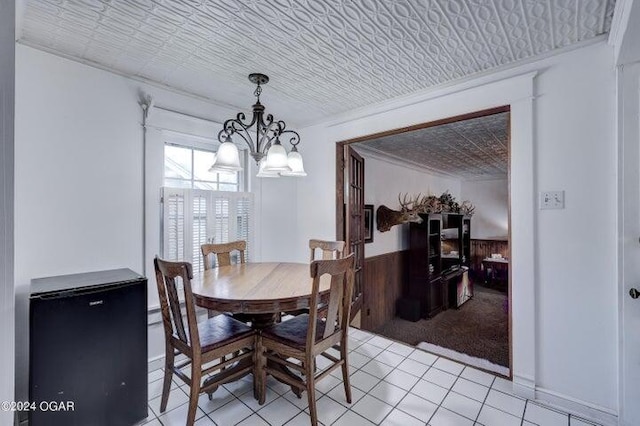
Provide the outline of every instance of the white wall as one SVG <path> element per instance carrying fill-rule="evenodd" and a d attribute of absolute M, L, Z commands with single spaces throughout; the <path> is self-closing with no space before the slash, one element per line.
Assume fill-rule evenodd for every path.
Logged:
<path fill-rule="evenodd" d="M 475 206 L 471 229 L 471 239 L 506 239 L 508 236 L 508 179 L 497 179 L 495 180 L 471 181 L 462 181 L 461 186 L 461 200 L 468 200 Z"/>
<path fill-rule="evenodd" d="M 602 42 L 506 71 L 485 76 L 450 87 L 415 95 L 352 113 L 327 124 L 303 129 L 304 153 L 310 177 L 299 184 L 299 241 L 315 236 L 335 236 L 334 142 L 505 104 L 511 104 L 511 176 L 513 273 L 512 306 L 514 352 L 513 357 L 514 384 L 520 393 L 541 398 L 607 422 L 613 422 L 617 411 L 616 230 L 616 143 L 614 137 L 614 98 L 615 78 L 611 48 Z M 537 211 L 535 190 L 566 190 L 565 210 Z M 527 76 L 506 78 L 537 70 L 533 87 L 525 85 Z"/>
<path fill-rule="evenodd" d="M 423 171 L 375 158 L 364 152 L 359 151 L 365 160 L 365 204 L 374 204 L 374 212 L 381 204 L 398 211 L 399 207 L 398 195 L 408 193 L 410 197 L 418 194 L 427 195 L 433 194 L 438 196 L 447 190 L 455 197 L 459 199 L 460 189 L 460 180 L 439 176 Z M 408 249 L 408 225 L 401 225 L 393 226 L 388 232 L 381 232 L 376 229 L 374 217 L 374 241 L 365 245 L 365 257 L 370 257 L 382 254 Z"/>
<path fill-rule="evenodd" d="M 573 53 L 557 65 L 541 73 L 536 89 L 536 186 L 539 191 L 564 190 L 566 208 L 562 210 L 545 210 L 537 212 L 538 289 L 539 353 L 539 383 L 547 390 L 615 410 L 617 394 L 617 297 L 616 177 L 617 165 L 615 131 L 615 73 L 610 46 L 600 44 Z M 577 303 L 564 303 L 577 297 Z"/>
<path fill-rule="evenodd" d="M 157 105 L 220 123 L 237 112 L 71 61 L 21 45 L 16 45 L 16 87 L 15 256 L 16 326 L 16 398 L 25 400 L 27 392 L 28 344 L 28 289 L 31 278 L 105 269 L 127 267 L 138 272 L 143 271 L 143 174 L 142 111 L 138 104 L 140 91 L 152 95 Z M 292 179 L 260 182 L 252 178 L 251 183 L 256 195 L 256 230 L 261 242 L 255 252 L 256 258 L 288 260 L 296 256 L 296 248 L 287 242 L 296 231 L 296 181 Z M 157 306 L 157 292 L 151 266 L 153 257 L 159 250 L 159 229 L 157 196 L 159 184 L 151 179 L 147 189 L 147 229 L 146 274 L 149 279 L 149 307 Z M 164 351 L 160 324 L 150 327 L 150 358 L 161 355 Z M 146 148 L 156 148 L 162 141 L 158 128 L 149 128 Z M 162 171 L 161 164 L 148 164 L 148 177 Z M 149 161 L 158 160 L 156 150 Z"/>
<path fill-rule="evenodd" d="M 15 54 L 14 50 L 15 30 L 15 1 L 0 2 L 0 63 L 0 325 L 0 341 L 3 345 L 0 349 L 0 364 L 2 368 L 0 375 L 0 401 L 14 401 L 14 361 L 15 336 L 14 319 L 15 312 L 14 291 L 14 120 Z M 12 425 L 14 414 L 9 411 L 1 410 L 0 415 L 0 424 Z"/>
<path fill-rule="evenodd" d="M 16 47 L 16 173 L 15 275 L 17 302 L 16 342 L 17 368 L 17 397 L 22 400 L 26 395 L 28 332 L 28 289 L 31 278 L 105 269 L 126 267 L 141 272 L 142 223 L 141 218 L 142 195 L 140 110 L 136 101 L 135 92 L 124 79 L 21 46 Z"/>

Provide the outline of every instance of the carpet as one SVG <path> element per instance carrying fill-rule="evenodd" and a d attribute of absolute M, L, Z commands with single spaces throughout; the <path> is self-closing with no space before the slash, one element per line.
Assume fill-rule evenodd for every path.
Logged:
<path fill-rule="evenodd" d="M 492 363 L 509 367 L 508 315 L 504 307 L 506 294 L 484 289 L 476 285 L 474 297 L 459 308 L 446 310 L 427 320 L 423 319 L 416 322 L 412 322 L 396 318 L 384 324 L 373 332 L 415 346 L 422 342 L 450 349 L 473 357 L 486 359 Z"/>

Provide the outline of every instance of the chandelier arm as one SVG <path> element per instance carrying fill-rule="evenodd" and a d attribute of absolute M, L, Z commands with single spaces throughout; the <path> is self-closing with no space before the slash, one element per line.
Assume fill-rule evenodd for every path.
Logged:
<path fill-rule="evenodd" d="M 273 139 L 273 136 L 271 137 L 268 136 L 274 121 L 272 114 L 268 114 L 265 119 L 263 111 L 259 111 L 261 112 L 257 118 L 256 129 L 256 137 L 257 151 L 266 153 L 267 146 L 262 146 L 266 139 L 269 141 Z"/>
<path fill-rule="evenodd" d="M 233 133 L 238 136 L 243 140 L 250 150 L 252 153 L 254 150 L 254 144 L 248 132 L 249 131 L 243 130 L 245 131 L 237 131 Z"/>
<path fill-rule="evenodd" d="M 249 133 L 248 129 L 251 128 L 256 121 L 256 115 L 254 114 L 252 121 L 248 124 L 244 122 L 245 118 L 244 113 L 238 113 L 237 118 L 226 120 L 223 126 L 223 130 L 229 137 L 236 134 L 242 138 L 248 146 L 251 152 L 255 151 L 255 146 L 253 141 Z M 223 142 L 222 141 L 219 134 L 219 141 Z"/>
<path fill-rule="evenodd" d="M 274 118 L 272 114 L 268 114 L 266 117 L 266 121 L 264 118 L 263 120 L 263 116 L 260 117 L 262 126 L 266 128 L 266 127 L 270 127 L 275 122 Z"/>
<path fill-rule="evenodd" d="M 258 141 L 258 150 L 265 153 L 269 148 L 274 140 L 278 137 L 280 133 L 277 128 L 273 128 L 275 123 L 271 122 L 265 127 L 263 132 Z"/>
<path fill-rule="evenodd" d="M 281 132 L 281 136 L 285 137 L 290 137 L 289 142 L 293 147 L 296 147 L 300 142 L 300 138 L 299 134 L 295 131 L 291 130 L 284 130 Z"/>

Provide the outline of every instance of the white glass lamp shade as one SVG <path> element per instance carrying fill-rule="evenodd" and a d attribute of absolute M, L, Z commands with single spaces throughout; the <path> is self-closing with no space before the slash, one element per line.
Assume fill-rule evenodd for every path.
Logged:
<path fill-rule="evenodd" d="M 279 143 L 274 143 L 269 149 L 267 153 L 266 160 L 264 168 L 265 171 L 275 171 L 282 172 L 291 170 L 289 167 L 287 153 L 284 147 Z"/>
<path fill-rule="evenodd" d="M 213 153 L 213 161 L 211 167 L 207 170 L 212 173 L 216 173 L 216 169 L 215 171 L 214 167 L 217 160 L 217 153 Z"/>
<path fill-rule="evenodd" d="M 280 175 L 277 171 L 273 171 L 265 170 L 266 159 L 264 158 L 259 161 L 259 170 L 256 176 L 261 178 L 263 177 L 272 178 L 276 178 L 280 176 Z"/>
<path fill-rule="evenodd" d="M 304 169 L 303 160 L 301 154 L 297 150 L 293 149 L 288 155 L 288 164 L 291 170 L 292 171 L 283 171 L 281 175 L 288 176 L 307 176 L 307 175 Z"/>
<path fill-rule="evenodd" d="M 227 173 L 237 172 L 242 170 L 242 166 L 240 164 L 239 152 L 237 146 L 232 142 L 227 141 L 221 144 L 216 154 L 214 163 L 209 170 L 210 172 Z"/>

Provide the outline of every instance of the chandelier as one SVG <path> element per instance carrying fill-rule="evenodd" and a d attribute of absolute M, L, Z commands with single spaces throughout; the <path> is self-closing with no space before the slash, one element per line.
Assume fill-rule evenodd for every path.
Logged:
<path fill-rule="evenodd" d="M 242 139 L 249 148 L 249 153 L 259 166 L 258 177 L 306 176 L 304 169 L 302 157 L 298 151 L 297 146 L 301 140 L 298 133 L 292 130 L 287 130 L 285 122 L 280 120 L 276 121 L 271 113 L 265 116 L 265 107 L 260 102 L 260 97 L 263 85 L 269 82 L 268 76 L 258 73 L 249 74 L 249 80 L 257 86 L 254 92 L 257 100 L 252 107 L 253 115 L 251 121 L 247 122 L 245 114 L 241 112 L 234 118 L 225 121 L 222 129 L 218 134 L 218 140 L 221 144 L 214 158 L 214 162 L 209 171 L 214 172 L 236 172 L 242 170 L 240 163 L 238 148 L 232 139 Z M 287 139 L 291 147 L 288 153 L 281 143 L 281 139 Z"/>

